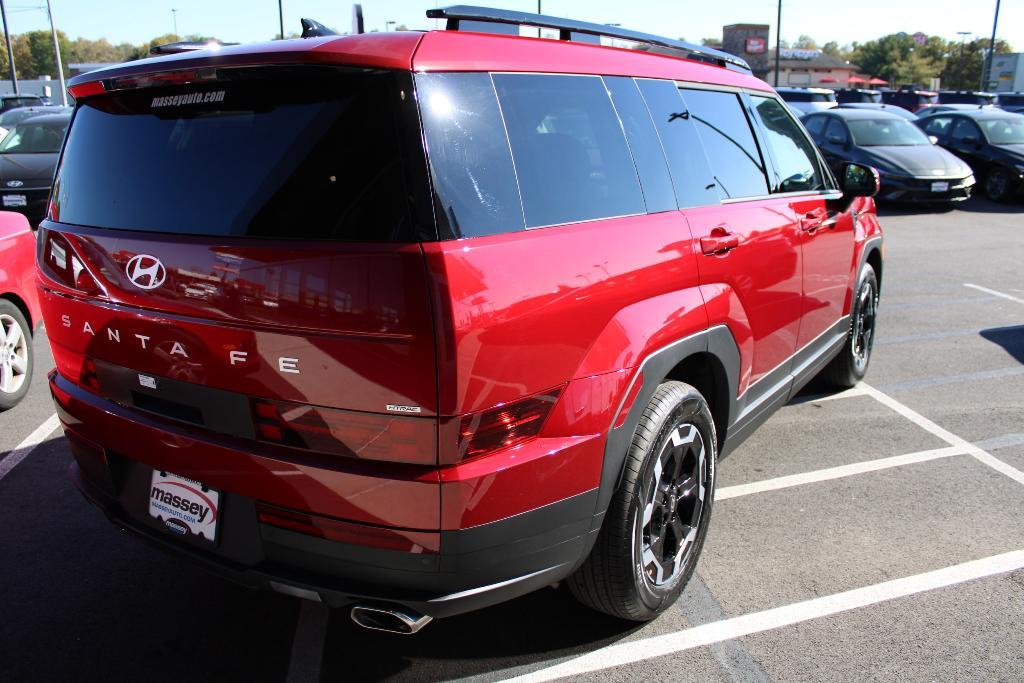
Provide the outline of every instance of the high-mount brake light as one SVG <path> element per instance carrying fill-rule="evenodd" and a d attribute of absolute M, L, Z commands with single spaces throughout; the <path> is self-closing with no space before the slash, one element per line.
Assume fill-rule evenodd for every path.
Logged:
<path fill-rule="evenodd" d="M 318 452 L 372 460 L 428 465 L 436 465 L 437 432 L 436 420 L 431 418 L 367 413 L 263 399 L 252 399 L 252 405 L 256 436 L 259 440 Z"/>
<path fill-rule="evenodd" d="M 215 81 L 218 77 L 216 68 L 201 68 L 141 74 L 110 79 L 104 84 L 107 91 L 113 91 L 167 86 L 182 85 Z"/>
<path fill-rule="evenodd" d="M 442 432 L 444 441 L 440 450 L 444 458 L 454 444 L 458 461 L 511 448 L 536 437 L 540 432 L 550 412 L 564 389 L 564 385 L 486 410 L 455 418 L 446 424 Z"/>

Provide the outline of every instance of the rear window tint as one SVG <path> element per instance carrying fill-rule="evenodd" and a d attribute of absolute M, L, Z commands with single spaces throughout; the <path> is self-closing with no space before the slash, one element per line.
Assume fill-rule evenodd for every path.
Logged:
<path fill-rule="evenodd" d="M 408 240 L 412 233 L 397 124 L 400 94 L 395 74 L 308 66 L 239 68 L 221 71 L 224 79 L 214 83 L 132 91 L 83 101 L 76 111 L 54 189 L 55 219 L 68 223 L 96 227 L 186 234 L 383 241 Z"/>
<path fill-rule="evenodd" d="M 625 77 L 604 77 L 605 83 L 612 97 L 614 105 L 621 121 L 634 159 L 643 190 L 646 207 L 649 213 L 661 212 L 676 209 L 677 205 L 665 155 L 649 112 L 633 79 Z"/>
<path fill-rule="evenodd" d="M 489 73 L 439 73 L 416 75 L 417 92 L 426 140 L 437 209 L 437 220 L 443 223 L 441 233 L 464 237 L 480 236 L 525 229 L 525 225 L 513 162 L 494 88 Z"/>
<path fill-rule="evenodd" d="M 620 124 L 601 77 L 591 76 L 513 74 L 494 74 L 493 79 L 501 106 L 515 163 L 527 227 L 537 227 L 644 213 L 645 207 L 636 170 Z"/>
<path fill-rule="evenodd" d="M 721 195 L 723 199 L 765 195 L 769 192 L 764 165 L 748 120 L 738 96 L 733 93 L 707 90 L 683 89 L 682 93 L 688 109 L 703 142 Z"/>
<path fill-rule="evenodd" d="M 669 81 L 638 79 L 637 81 L 658 131 L 669 165 L 679 208 L 719 204 L 719 198 L 705 152 L 690 116 L 675 84 Z"/>

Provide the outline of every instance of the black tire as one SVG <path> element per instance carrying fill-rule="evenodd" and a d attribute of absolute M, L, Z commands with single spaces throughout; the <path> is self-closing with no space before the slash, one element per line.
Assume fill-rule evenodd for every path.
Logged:
<path fill-rule="evenodd" d="M 993 201 L 999 202 L 1003 202 L 1009 199 L 1011 192 L 1011 178 L 1009 173 L 1003 168 L 997 166 L 992 168 L 986 175 L 984 183 L 984 190 L 987 197 Z"/>
<path fill-rule="evenodd" d="M 831 385 L 844 388 L 853 387 L 864 377 L 867 371 L 875 337 L 879 291 L 877 277 L 871 264 L 865 264 L 860 274 L 853 302 L 850 331 L 841 351 L 821 372 L 821 378 Z"/>
<path fill-rule="evenodd" d="M 717 448 L 715 427 L 706 400 L 694 387 L 673 380 L 660 385 L 643 413 L 628 452 L 621 481 L 613 497 L 591 555 L 567 582 L 573 595 L 583 604 L 613 616 L 634 621 L 651 621 L 675 602 L 693 573 L 707 533 L 713 502 Z M 671 574 L 665 575 L 666 563 L 671 564 Z"/>
<path fill-rule="evenodd" d="M 31 328 L 21 311 L 12 302 L 0 298 L 0 412 L 12 408 L 22 400 L 29 390 L 34 363 Z"/>

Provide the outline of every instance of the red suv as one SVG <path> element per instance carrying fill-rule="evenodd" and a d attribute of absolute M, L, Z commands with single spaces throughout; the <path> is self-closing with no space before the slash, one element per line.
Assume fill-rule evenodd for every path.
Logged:
<path fill-rule="evenodd" d="M 77 77 L 69 88 L 77 103 L 40 240 L 41 295 L 57 368 L 49 383 L 74 456 L 71 478 L 116 524 L 243 581 L 350 609 L 361 626 L 412 633 L 432 618 L 488 606 L 564 579 L 586 605 L 631 620 L 650 620 L 674 601 L 694 568 L 710 521 L 717 462 L 822 369 L 840 386 L 856 383 L 869 361 L 882 265 L 881 236 L 872 198 L 878 178 L 867 166 L 847 165 L 838 184 L 807 135 L 772 89 L 730 55 L 645 34 L 521 13 L 459 7 L 429 13 L 448 19 L 448 30 L 307 38 L 142 60 Z M 459 30 L 487 28 L 487 22 L 558 28 L 564 41 Z M 581 34 L 629 39 L 642 50 L 571 40 Z"/>

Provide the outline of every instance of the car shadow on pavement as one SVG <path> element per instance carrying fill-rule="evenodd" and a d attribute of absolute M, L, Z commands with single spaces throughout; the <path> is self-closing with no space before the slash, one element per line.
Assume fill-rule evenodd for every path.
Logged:
<path fill-rule="evenodd" d="M 2 680 L 13 681 L 280 681 L 285 678 L 298 607 L 296 600 L 275 594 L 259 593 L 210 576 L 201 569 L 160 552 L 116 529 L 76 491 L 65 473 L 70 459 L 66 440 L 61 436 L 42 443 L 0 482 L 0 651 L 4 654 Z"/>
<path fill-rule="evenodd" d="M 968 201 L 956 205 L 956 209 L 968 212 L 1002 214 L 1024 212 L 1024 202 L 1019 201 L 1005 202 L 995 202 L 983 197 L 975 197 Z"/>
<path fill-rule="evenodd" d="M 612 618 L 579 605 L 564 586 L 557 589 L 548 588 L 481 611 L 434 621 L 413 637 L 363 630 L 354 624 L 345 609 L 333 610 L 325 641 L 321 680 L 441 680 L 500 672 L 508 669 L 577 655 L 620 640 L 641 629 L 645 625 Z"/>
<path fill-rule="evenodd" d="M 879 217 L 897 216 L 905 216 L 929 214 L 946 214 L 960 208 L 968 202 L 938 204 L 918 203 L 898 203 L 879 201 L 877 203 L 877 212 Z"/>
<path fill-rule="evenodd" d="M 1011 356 L 1020 363 L 1024 365 L 1024 325 L 1016 325 L 1003 327 L 983 329 L 979 333 L 981 337 L 1000 346 Z"/>

